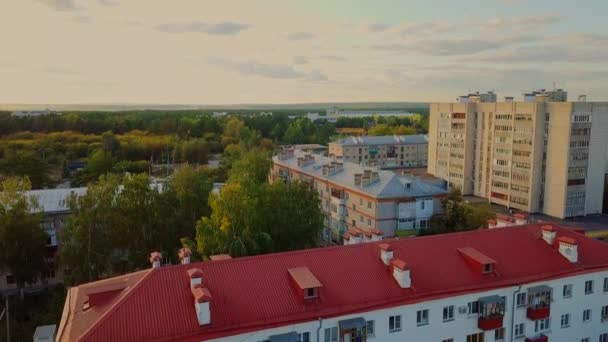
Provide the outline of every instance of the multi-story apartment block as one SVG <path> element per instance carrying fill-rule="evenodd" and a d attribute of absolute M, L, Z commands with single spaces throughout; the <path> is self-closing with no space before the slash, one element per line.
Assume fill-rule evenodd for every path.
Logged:
<path fill-rule="evenodd" d="M 498 341 L 545 342 L 607 341 L 608 337 L 608 245 L 572 231 L 555 226 L 526 225 L 515 227 L 375 242 L 232 259 L 227 256 L 212 257 L 211 261 L 190 263 L 184 252 L 181 266 L 160 266 L 158 252 L 152 255 L 153 268 L 70 288 L 57 334 L 57 341 L 150 341 L 295 342 L 382 341 L 494 342 Z"/>
<path fill-rule="evenodd" d="M 428 173 L 447 180 L 451 186 L 461 189 L 462 193 L 488 198 L 490 202 L 529 212 L 539 212 L 561 218 L 604 212 L 608 209 L 604 202 L 608 165 L 608 102 L 551 102 L 567 98 L 563 90 L 550 91 L 541 91 L 526 96 L 524 102 L 514 102 L 511 97 L 504 102 L 484 102 L 476 95 L 458 103 L 435 103 L 430 105 Z"/>
<path fill-rule="evenodd" d="M 439 199 L 446 194 L 446 190 L 439 184 L 398 175 L 392 172 L 363 166 L 349 162 L 344 162 L 338 157 L 326 157 L 284 147 L 278 155 L 273 157 L 273 164 L 270 178 L 271 182 L 282 181 L 288 182 L 297 180 L 308 184 L 319 193 L 321 208 L 325 217 L 325 226 L 324 239 L 338 241 L 344 232 L 352 228 L 358 228 L 368 231 L 379 229 L 384 236 L 393 236 L 397 230 L 426 228 L 430 218 L 441 210 Z"/>
<path fill-rule="evenodd" d="M 367 165 L 385 167 L 423 167 L 427 165 L 428 139 L 426 135 L 407 135 L 401 136 L 396 135 L 392 136 L 374 136 L 348 137 L 329 143 L 328 153 L 338 157 L 342 157 L 343 161 Z"/>
<path fill-rule="evenodd" d="M 38 205 L 34 212 L 44 214 L 40 224 L 48 236 L 46 248 L 48 272 L 43 275 L 43 279 L 35 284 L 28 284 L 32 287 L 37 287 L 59 283 L 63 281 L 63 274 L 56 264 L 56 256 L 58 252 L 60 231 L 64 225 L 64 221 L 70 214 L 70 209 L 68 205 L 69 196 L 73 194 L 80 196 L 85 194 L 87 190 L 86 186 L 79 188 L 53 189 L 32 190 L 25 192 L 26 198 L 35 200 Z M 0 291 L 16 289 L 17 285 L 14 278 L 10 273 L 0 272 Z"/>

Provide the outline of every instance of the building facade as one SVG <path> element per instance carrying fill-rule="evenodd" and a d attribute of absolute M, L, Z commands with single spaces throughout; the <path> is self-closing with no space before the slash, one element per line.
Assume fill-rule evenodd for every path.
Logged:
<path fill-rule="evenodd" d="M 271 182 L 281 182 L 302 181 L 318 192 L 325 221 L 324 239 L 338 242 L 343 233 L 353 227 L 368 231 L 379 229 L 385 237 L 394 236 L 397 230 L 425 229 L 431 217 L 441 211 L 440 200 L 447 192 L 438 184 L 398 175 L 392 172 L 363 166 L 349 162 L 343 162 L 341 158 L 316 155 L 285 147 L 278 155 L 273 157 L 273 162 L 270 178 Z"/>
<path fill-rule="evenodd" d="M 57 266 L 56 259 L 59 247 L 61 230 L 64 225 L 65 219 L 70 215 L 70 211 L 68 203 L 69 196 L 73 194 L 80 196 L 86 194 L 87 187 L 79 188 L 53 189 L 31 190 L 24 193 L 28 199 L 35 199 L 38 205 L 35 213 L 43 213 L 43 217 L 40 222 L 40 226 L 44 229 L 48 236 L 46 248 L 46 260 L 48 268 L 48 272 L 43 275 L 43 279 L 35 284 L 29 284 L 33 288 L 55 284 L 63 282 L 63 274 L 61 269 Z M 0 273 L 0 292 L 18 288 L 15 280 L 9 272 Z"/>
<path fill-rule="evenodd" d="M 399 136 L 396 135 L 392 136 L 372 136 L 350 137 L 345 138 L 329 143 L 328 153 L 337 157 L 341 157 L 343 161 L 361 164 L 363 165 L 385 167 L 423 167 L 427 165 L 428 139 L 426 135 L 411 135 Z"/>
<path fill-rule="evenodd" d="M 557 226 L 526 225 L 418 238 L 394 240 L 232 259 L 224 257 L 205 262 L 172 266 L 160 266 L 130 274 L 74 287 L 69 290 L 56 341 L 162 340 L 167 341 L 277 342 L 410 341 L 469 342 L 519 341 L 526 342 L 605 342 L 608 336 L 608 245 Z"/>
<path fill-rule="evenodd" d="M 435 103 L 430 105 L 428 165 L 428 173 L 447 180 L 451 186 L 458 188 L 465 194 L 487 198 L 490 202 L 529 212 L 538 212 L 561 218 L 597 213 L 602 213 L 608 163 L 608 102 L 552 102 L 553 99 L 565 99 L 565 91 L 558 90 L 554 92 L 540 92 L 526 97 L 527 101 L 483 102 L 477 96 L 458 103 Z"/>

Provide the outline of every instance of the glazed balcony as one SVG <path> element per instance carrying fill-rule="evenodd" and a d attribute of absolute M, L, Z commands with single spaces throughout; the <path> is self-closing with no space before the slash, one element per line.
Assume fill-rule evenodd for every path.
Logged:
<path fill-rule="evenodd" d="M 505 309 L 505 298 L 500 296 L 491 296 L 487 297 L 479 298 L 479 309 L 478 328 L 485 331 L 498 329 L 503 327 L 503 320 Z"/>
<path fill-rule="evenodd" d="M 525 339 L 525 342 L 548 342 L 549 340 L 547 335 L 542 334 L 536 337 L 528 338 Z"/>
<path fill-rule="evenodd" d="M 542 285 L 528 289 L 528 303 L 527 312 L 526 316 L 531 320 L 538 320 L 548 318 L 550 315 L 550 307 L 552 295 L 552 288 L 548 286 Z"/>

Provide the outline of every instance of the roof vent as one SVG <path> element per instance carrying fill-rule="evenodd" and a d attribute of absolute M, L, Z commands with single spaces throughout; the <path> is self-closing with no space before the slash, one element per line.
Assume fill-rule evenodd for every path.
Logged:
<path fill-rule="evenodd" d="M 302 299 L 307 300 L 313 299 L 319 297 L 319 289 L 324 286 L 322 284 L 307 267 L 297 267 L 288 269 L 288 272 L 291 278 L 292 283 L 300 295 Z"/>
<path fill-rule="evenodd" d="M 192 253 L 190 248 L 186 247 L 179 249 L 178 255 L 182 264 L 189 264 L 191 260 L 191 257 Z"/>
<path fill-rule="evenodd" d="M 201 285 L 202 284 L 203 276 L 203 271 L 199 268 L 189 268 L 187 272 L 190 278 L 190 281 L 191 289 L 194 289 L 197 285 Z"/>
<path fill-rule="evenodd" d="M 150 254 L 150 258 L 149 259 L 152 265 L 152 268 L 160 268 L 162 259 L 162 255 L 160 252 L 156 251 Z"/>
<path fill-rule="evenodd" d="M 466 247 L 464 248 L 458 248 L 457 250 L 464 258 L 467 263 L 472 269 L 480 274 L 486 274 L 493 273 L 495 270 L 496 261 L 475 249 L 471 247 Z"/>
<path fill-rule="evenodd" d="M 388 266 L 393 258 L 393 251 L 389 244 L 385 243 L 379 245 L 380 251 L 380 258 L 386 266 Z"/>
<path fill-rule="evenodd" d="M 560 254 L 570 261 L 572 263 L 578 262 L 578 244 L 577 240 L 569 237 L 561 237 L 557 238 L 558 247 Z"/>
<path fill-rule="evenodd" d="M 391 261 L 392 268 L 392 272 L 393 276 L 401 288 L 411 288 L 411 276 L 409 267 L 406 262 L 400 259 L 395 259 Z"/>
<path fill-rule="evenodd" d="M 210 306 L 211 299 L 212 299 L 210 291 L 206 288 L 202 287 L 202 285 L 198 285 L 192 289 L 192 293 L 195 301 L 195 307 L 199 324 L 200 325 L 205 325 L 210 324 L 211 319 Z"/>
<path fill-rule="evenodd" d="M 556 233 L 554 229 L 551 225 L 544 225 L 540 228 L 542 228 L 542 237 L 545 242 L 550 245 L 553 246 L 556 237 Z"/>

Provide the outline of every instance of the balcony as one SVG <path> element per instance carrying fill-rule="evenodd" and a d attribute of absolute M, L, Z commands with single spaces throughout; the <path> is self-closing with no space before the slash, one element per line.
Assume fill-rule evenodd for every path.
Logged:
<path fill-rule="evenodd" d="M 540 336 L 530 338 L 526 338 L 525 341 L 526 342 L 547 342 L 549 341 L 548 336 L 547 336 L 543 334 L 538 335 Z"/>
<path fill-rule="evenodd" d="M 527 318 L 531 320 L 538 320 L 548 318 L 550 315 L 550 306 L 552 295 L 552 288 L 545 285 L 541 285 L 528 289 L 528 297 Z"/>
<path fill-rule="evenodd" d="M 503 327 L 503 320 L 505 308 L 505 298 L 500 296 L 494 296 L 484 297 L 479 299 L 479 309 L 478 328 L 485 331 L 494 330 Z"/>

